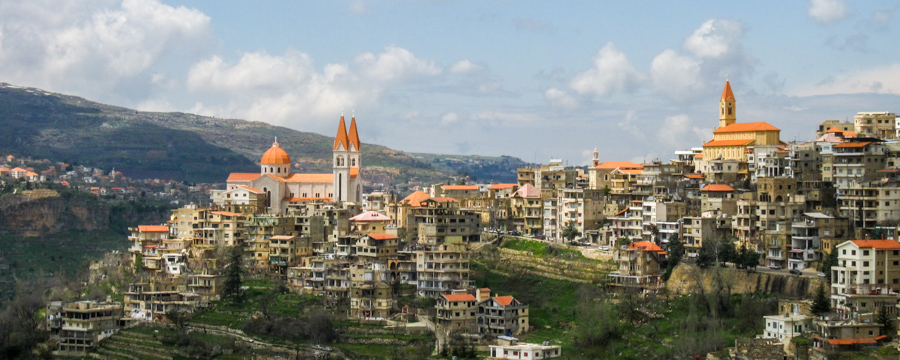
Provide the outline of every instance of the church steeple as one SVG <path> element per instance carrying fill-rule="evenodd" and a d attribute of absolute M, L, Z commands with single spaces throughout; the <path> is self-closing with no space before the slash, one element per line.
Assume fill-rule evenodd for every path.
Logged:
<path fill-rule="evenodd" d="M 360 142 L 358 134 L 357 129 L 355 118 L 355 114 L 351 117 L 351 122 L 348 136 L 350 145 L 349 149 L 356 152 L 360 151 Z"/>
<path fill-rule="evenodd" d="M 722 96 L 720 100 L 720 121 L 719 128 L 723 127 L 736 123 L 736 101 L 730 85 L 730 81 L 726 81 L 725 87 L 723 90 Z"/>
<path fill-rule="evenodd" d="M 345 151 L 349 151 L 349 142 L 347 133 L 347 129 L 344 118 L 343 113 L 341 116 L 339 125 L 335 139 L 333 150 L 336 151 L 340 150 Z"/>

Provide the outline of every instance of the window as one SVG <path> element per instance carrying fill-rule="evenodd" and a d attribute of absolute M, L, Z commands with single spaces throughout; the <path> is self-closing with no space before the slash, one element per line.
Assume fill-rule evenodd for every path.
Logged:
<path fill-rule="evenodd" d="M 864 250 L 863 252 L 863 256 L 867 256 L 869 255 L 869 251 L 868 250 Z"/>

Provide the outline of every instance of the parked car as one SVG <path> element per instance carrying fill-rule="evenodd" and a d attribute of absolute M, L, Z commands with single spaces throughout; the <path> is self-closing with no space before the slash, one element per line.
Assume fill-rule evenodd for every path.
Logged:
<path fill-rule="evenodd" d="M 824 277 L 827 275 L 824 273 L 818 273 L 817 276 L 820 277 Z"/>
<path fill-rule="evenodd" d="M 774 270 L 780 270 L 782 268 L 781 266 L 776 264 L 772 264 L 767 267 Z"/>
<path fill-rule="evenodd" d="M 610 247 L 606 246 L 599 246 L 598 250 L 606 251 L 610 250 Z"/>
<path fill-rule="evenodd" d="M 795 275 L 800 275 L 802 274 L 800 270 L 796 269 L 790 269 L 789 272 L 790 274 Z"/>

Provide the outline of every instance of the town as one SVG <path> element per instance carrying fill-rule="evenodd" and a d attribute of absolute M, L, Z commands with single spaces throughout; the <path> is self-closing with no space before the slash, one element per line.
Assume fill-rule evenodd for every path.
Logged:
<path fill-rule="evenodd" d="M 185 327 L 185 317 L 239 298 L 253 289 L 247 282 L 271 282 L 291 293 L 316 299 L 337 319 L 410 332 L 433 332 L 436 345 L 427 353 L 446 357 L 449 344 L 468 344 L 490 359 L 568 358 L 561 344 L 545 339 L 518 340 L 534 330 L 528 318 L 534 308 L 514 296 L 476 285 L 475 257 L 508 241 L 531 242 L 598 260 L 595 266 L 609 271 L 589 284 L 625 293 L 672 295 L 666 284 L 678 267 L 698 272 L 726 268 L 822 284 L 801 296 L 778 298 L 778 311 L 764 316 L 756 338 L 738 338 L 723 357 L 741 359 L 830 358 L 888 344 L 897 337 L 900 312 L 900 141 L 900 117 L 890 112 L 859 112 L 852 121 L 827 120 L 809 131 L 814 140 L 785 142 L 776 123 L 738 121 L 737 97 L 726 80 L 719 103 L 719 120 L 709 142 L 674 153 L 672 160 L 641 163 L 606 158 L 595 149 L 591 165 L 567 166 L 559 159 L 517 170 L 517 183 L 472 183 L 462 177 L 444 184 L 424 184 L 411 194 L 396 194 L 367 184 L 356 117 L 340 118 L 333 146 L 332 174 L 293 173 L 291 157 L 275 139 L 259 161 L 259 172 L 229 174 L 224 187 L 126 179 L 119 173 L 45 161 L 29 163 L 10 155 L 0 169 L 5 184 L 49 182 L 76 187 L 99 196 L 154 196 L 176 204 L 168 222 L 131 227 L 127 252 L 112 253 L 90 265 L 91 282 L 103 282 L 112 268 L 125 269 L 132 282 L 106 300 L 52 301 L 46 305 L 45 327 L 56 342 L 55 355 L 128 358 L 110 349 L 96 350 L 121 330 L 151 323 Z M 334 353 L 326 338 L 309 351 L 322 356 Z M 192 321 L 193 329 L 215 330 Z"/>

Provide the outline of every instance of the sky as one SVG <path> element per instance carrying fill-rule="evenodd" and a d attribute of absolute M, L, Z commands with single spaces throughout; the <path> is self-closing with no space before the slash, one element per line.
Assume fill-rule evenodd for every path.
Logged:
<path fill-rule="evenodd" d="M 0 0 L 0 82 L 81 96 L 91 100 L 148 111 L 175 111 L 264 122 L 333 137 L 340 115 L 356 114 L 361 141 L 412 152 L 517 156 L 528 162 L 547 163 L 550 158 L 564 159 L 568 165 L 587 165 L 596 147 L 602 160 L 668 161 L 675 151 L 702 146 L 718 123 L 718 102 L 727 78 L 735 92 L 738 122 L 766 121 L 781 129 L 782 141 L 812 141 L 817 124 L 829 119 L 846 120 L 863 111 L 900 112 L 900 26 L 897 2 L 828 0 L 731 2 L 713 1 L 678 2 L 461 0 L 209 1 L 143 0 Z"/>

